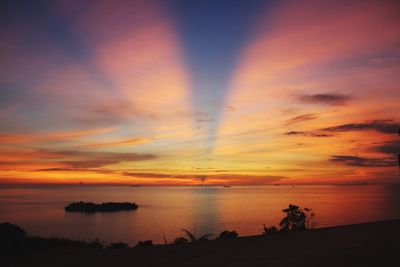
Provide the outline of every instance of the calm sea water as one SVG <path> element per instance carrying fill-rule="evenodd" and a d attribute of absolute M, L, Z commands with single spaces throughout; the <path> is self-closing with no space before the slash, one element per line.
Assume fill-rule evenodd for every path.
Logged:
<path fill-rule="evenodd" d="M 158 243 L 163 243 L 163 231 L 169 241 L 182 235 L 181 228 L 185 228 L 200 234 L 208 233 L 217 234 L 224 230 L 235 230 L 241 235 L 253 235 L 262 233 L 263 224 L 277 225 L 284 214 L 280 211 L 291 203 L 315 210 L 314 227 L 322 227 L 389 219 L 400 218 L 400 185 L 385 186 L 261 186 L 224 188 L 220 187 L 146 187 L 88 186 L 52 187 L 0 187 L 0 222 L 8 221 L 20 225 L 32 235 L 49 237 L 54 236 L 93 241 L 97 238 L 107 243 L 119 241 L 135 245 L 138 241 L 151 239 Z M 135 211 L 88 214 L 64 212 L 63 207 L 71 202 L 80 200 L 93 202 L 122 201 L 136 202 L 140 207 Z"/>

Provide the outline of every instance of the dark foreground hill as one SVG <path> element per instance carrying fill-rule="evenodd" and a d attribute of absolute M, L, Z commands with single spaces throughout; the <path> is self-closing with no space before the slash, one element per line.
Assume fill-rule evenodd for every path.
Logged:
<path fill-rule="evenodd" d="M 150 247 L 115 249 L 104 250 L 87 247 L 59 247 L 21 253 L 9 260 L 9 266 L 156 266 L 293 266 L 397 266 L 400 249 L 400 220 L 386 221 L 319 229 L 308 231 L 279 234 L 268 237 L 257 236 L 240 238 L 235 240 L 216 240 L 199 243 L 176 245 L 162 245 Z"/>

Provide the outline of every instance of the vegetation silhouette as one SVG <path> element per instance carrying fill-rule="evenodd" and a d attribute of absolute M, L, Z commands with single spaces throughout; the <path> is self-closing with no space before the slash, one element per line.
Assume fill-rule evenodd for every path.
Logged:
<path fill-rule="evenodd" d="M 264 224 L 263 223 L 264 228 L 263 235 L 267 236 L 272 235 L 278 233 L 278 231 L 277 227 L 274 226 L 268 227 Z"/>
<path fill-rule="evenodd" d="M 215 239 L 220 240 L 228 240 L 237 239 L 238 237 L 238 233 L 235 231 L 224 231 L 219 234 L 219 236 Z"/>
<path fill-rule="evenodd" d="M 315 215 L 315 214 L 311 208 L 304 208 L 304 209 L 306 216 L 306 229 L 311 229 L 314 225 L 313 219 Z"/>
<path fill-rule="evenodd" d="M 139 241 L 135 247 L 149 247 L 154 246 L 153 241 L 151 240 L 147 240 L 145 241 Z"/>
<path fill-rule="evenodd" d="M 178 237 L 174 240 L 173 244 L 178 245 L 186 243 L 190 242 L 189 241 L 187 238 L 183 237 Z"/>
<path fill-rule="evenodd" d="M 81 202 L 75 202 L 68 205 L 63 209 L 68 212 L 83 212 L 87 213 L 100 212 L 106 212 L 121 211 L 134 210 L 138 208 L 138 206 L 136 203 L 122 202 L 123 203 L 115 202 L 109 202 L 98 204 L 90 202 L 85 202 L 79 201 Z"/>
<path fill-rule="evenodd" d="M 0 223 L 0 248 L 11 256 L 22 252 L 31 251 L 61 247 L 79 247 L 97 249 L 117 249 L 132 248 L 151 247 L 154 245 L 152 240 L 139 241 L 136 245 L 131 247 L 127 244 L 122 242 L 111 243 L 107 245 L 98 240 L 90 242 L 55 237 L 51 238 L 31 237 L 27 235 L 25 230 L 15 224 L 7 223 Z M 263 235 L 268 236 L 282 232 L 289 232 L 306 230 L 311 228 L 311 219 L 314 215 L 311 209 L 307 208 L 302 209 L 298 206 L 290 204 L 288 208 L 281 210 L 285 213 L 285 217 L 280 222 L 280 231 L 276 226 L 267 227 L 264 223 L 264 230 Z M 131 208 L 137 205 L 133 203 L 104 203 L 100 204 L 77 202 L 65 207 L 71 210 L 88 212 L 101 211 L 110 211 L 127 207 Z M 212 234 L 205 234 L 198 237 L 196 234 L 196 228 L 193 233 L 186 229 L 181 229 L 185 234 L 185 236 L 178 237 L 171 243 L 174 245 L 196 243 L 207 241 Z M 233 240 L 238 239 L 239 234 L 235 231 L 230 231 L 224 230 L 214 240 Z M 166 239 L 164 231 L 163 233 L 165 245 L 169 245 Z"/>
<path fill-rule="evenodd" d="M 15 254 L 30 251 L 37 251 L 46 249 L 50 249 L 62 247 L 76 247 L 96 249 L 102 249 L 106 248 L 103 243 L 97 240 L 91 242 L 87 242 L 79 240 L 70 240 L 72 239 L 54 237 L 50 238 L 36 237 L 31 237 L 28 236 L 20 238 L 13 237 L 3 238 L 5 237 L 0 238 L 0 247 L 8 253 Z"/>
<path fill-rule="evenodd" d="M 128 244 L 121 242 L 117 242 L 115 243 L 111 243 L 105 248 L 110 249 L 121 249 L 130 247 L 128 245 Z"/>
<path fill-rule="evenodd" d="M 279 225 L 281 228 L 280 227 L 280 231 L 284 232 L 293 231 L 298 231 L 305 230 L 310 228 L 310 218 L 314 216 L 314 214 L 311 209 L 307 208 L 304 208 L 304 212 L 300 207 L 295 205 L 289 204 L 289 207 L 281 211 L 283 211 L 287 215 L 280 221 Z"/>
<path fill-rule="evenodd" d="M 67 246 L 74 247 L 84 247 L 88 248 L 101 249 L 105 248 L 104 244 L 98 239 L 97 239 L 93 241 L 89 242 L 78 240 L 73 240 L 65 238 L 54 237 L 50 238 L 34 237 L 30 237 L 27 239 L 30 239 L 34 245 L 37 244 L 37 248 L 46 248 L 63 247 Z"/>
<path fill-rule="evenodd" d="M 396 254 L 398 247 L 400 219 L 391 221 L 336 227 L 312 231 L 302 231 L 297 234 L 285 233 L 270 239 L 254 237 L 239 238 L 230 242 L 224 242 L 212 241 L 194 244 L 189 243 L 183 247 L 175 245 L 159 245 L 152 247 L 152 242 L 145 241 L 132 248 L 122 249 L 126 246 L 115 243 L 105 247 L 100 243 L 95 247 L 97 251 L 91 248 L 90 243 L 56 238 L 51 239 L 26 237 L 20 238 L 0 238 L 0 258 L 1 266 L 52 266 L 56 265 L 69 266 L 110 266 L 127 265 L 133 262 L 140 266 L 186 266 L 190 265 L 201 266 L 205 264 L 209 266 L 220 266 L 224 264 L 232 266 L 251 266 L 256 264 L 266 266 L 354 266 L 393 266 L 396 261 Z M 353 249 L 347 253 L 343 253 L 343 241 Z M 35 249 L 44 249 L 47 250 L 36 254 Z M 311 251 L 314 257 L 308 257 Z M 368 235 L 368 243 L 364 237 Z M 58 247 L 65 247 L 61 249 L 53 249 Z M 120 248 L 120 251 L 112 251 Z M 105 248 L 109 251 L 101 251 Z"/>
<path fill-rule="evenodd" d="M 18 226 L 17 225 L 6 222 L 4 223 L 0 223 L 0 237 L 3 238 L 21 238 L 26 236 L 26 234 L 25 230 Z"/>
<path fill-rule="evenodd" d="M 311 229 L 313 225 L 312 220 L 315 215 L 311 208 L 307 208 L 301 209 L 298 205 L 289 204 L 288 208 L 281 210 L 287 215 L 281 219 L 280 224 L 279 222 L 280 230 L 275 226 L 268 227 L 264 224 L 264 228 L 263 235 L 268 236 L 276 234 L 280 232 L 302 231 L 303 230 Z"/>
<path fill-rule="evenodd" d="M 192 234 L 189 230 L 185 229 L 181 229 L 186 235 L 188 237 L 179 237 L 174 240 L 174 244 L 180 244 L 190 242 L 192 243 L 199 242 L 207 241 L 210 236 L 212 236 L 212 234 L 206 234 L 199 237 L 196 236 L 196 233 Z"/>

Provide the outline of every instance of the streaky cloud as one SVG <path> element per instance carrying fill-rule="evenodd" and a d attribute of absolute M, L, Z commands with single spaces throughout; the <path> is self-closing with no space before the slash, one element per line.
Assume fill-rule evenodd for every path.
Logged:
<path fill-rule="evenodd" d="M 298 100 L 305 103 L 314 104 L 319 104 L 328 105 L 339 106 L 347 104 L 352 98 L 352 97 L 343 94 L 325 93 L 324 94 L 320 94 L 302 95 L 298 96 Z"/>
<path fill-rule="evenodd" d="M 396 134 L 400 128 L 400 123 L 396 122 L 392 120 L 375 120 L 361 123 L 351 123 L 328 127 L 312 131 L 293 131 L 285 132 L 284 135 L 294 136 L 295 135 L 300 135 L 312 137 L 329 137 L 333 136 L 333 133 L 349 132 L 364 131 L 374 131 L 385 134 Z M 386 149 L 390 149 L 388 146 Z M 393 144 L 388 144 L 389 146 Z"/>
<path fill-rule="evenodd" d="M 71 115 L 71 121 L 87 125 L 109 125 L 121 123 L 128 121 L 130 119 L 145 116 L 150 117 L 150 115 L 142 111 L 138 110 L 132 102 L 124 100 L 110 99 L 106 99 L 93 103 L 86 103 L 79 108 L 80 113 Z"/>
<path fill-rule="evenodd" d="M 398 140 L 389 140 L 391 141 L 387 141 L 378 143 L 378 146 L 373 147 L 373 151 L 374 151 L 390 155 L 398 155 L 400 152 L 400 141 Z"/>
<path fill-rule="evenodd" d="M 296 135 L 300 135 L 310 137 L 330 137 L 334 136 L 332 134 L 318 133 L 310 131 L 309 132 L 305 131 L 290 131 L 283 134 L 286 135 L 292 136 Z"/>
<path fill-rule="evenodd" d="M 109 152 L 96 152 L 78 151 L 62 151 L 56 152 L 60 157 L 65 158 L 70 158 L 73 160 L 64 160 L 60 162 L 63 164 L 75 168 L 89 168 L 100 167 L 109 165 L 116 164 L 123 162 L 130 162 L 151 160 L 156 159 L 158 156 L 154 154 L 129 153 Z"/>
<path fill-rule="evenodd" d="M 112 131 L 114 128 L 109 127 L 107 128 L 103 128 L 82 130 L 62 131 L 55 132 L 37 133 L 28 133 L 24 134 L 18 133 L 0 134 L 0 145 L 5 143 L 10 144 L 26 144 L 40 142 L 49 142 L 56 141 L 60 142 L 61 141 L 72 140 L 77 138 L 99 134 Z"/>
<path fill-rule="evenodd" d="M 1 170 L 10 170 L 13 166 L 16 171 L 22 167 L 33 167 L 34 171 L 42 170 L 45 171 L 80 171 L 87 170 L 91 168 L 97 168 L 127 162 L 131 162 L 148 161 L 157 159 L 159 156 L 155 154 L 145 153 L 132 153 L 110 152 L 99 152 L 87 151 L 73 150 L 57 151 L 44 149 L 28 152 L 23 158 L 17 153 L 9 158 L 5 157 L 4 158 Z M 37 159 L 38 155 L 44 155 L 38 163 Z"/>
<path fill-rule="evenodd" d="M 340 155 L 332 155 L 330 159 L 331 162 L 340 163 L 345 165 L 361 167 L 392 167 L 397 165 L 398 164 L 396 159 L 392 157 L 382 158 L 368 158 L 356 156 Z"/>
<path fill-rule="evenodd" d="M 134 138 L 126 139 L 121 140 L 105 142 L 91 143 L 87 145 L 86 145 L 83 147 L 97 148 L 116 147 L 129 146 L 142 144 L 147 142 L 151 139 L 143 137 L 142 137 L 138 137 Z"/>
<path fill-rule="evenodd" d="M 34 170 L 34 171 L 39 172 L 92 172 L 104 174 L 113 174 L 117 173 L 113 170 L 104 169 L 100 168 L 75 168 L 59 167 L 56 167 L 52 168 L 46 168 Z"/>
<path fill-rule="evenodd" d="M 371 121 L 362 123 L 352 123 L 329 127 L 321 129 L 322 131 L 333 132 L 338 132 L 359 131 L 366 131 L 371 130 L 386 134 L 395 134 L 399 131 L 400 123 L 392 120 L 375 120 Z"/>
<path fill-rule="evenodd" d="M 289 120 L 286 121 L 286 124 L 289 125 L 301 122 L 317 119 L 319 117 L 315 114 L 304 114 L 297 116 L 289 119 Z"/>
<path fill-rule="evenodd" d="M 284 176 L 264 175 L 239 174 L 235 173 L 229 174 L 198 174 L 194 173 L 180 174 L 154 173 L 145 172 L 147 173 L 135 172 L 123 172 L 124 175 L 136 178 L 157 179 L 169 179 L 169 178 L 185 180 L 202 181 L 206 180 L 212 184 L 227 184 L 225 183 L 234 184 L 270 184 L 288 178 Z"/>

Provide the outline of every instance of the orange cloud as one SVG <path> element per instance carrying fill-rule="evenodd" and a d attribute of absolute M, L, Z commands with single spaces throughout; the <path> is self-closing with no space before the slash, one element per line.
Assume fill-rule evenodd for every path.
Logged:
<path fill-rule="evenodd" d="M 230 155 L 230 160 L 243 168 L 269 166 L 267 173 L 293 177 L 293 181 L 317 181 L 323 176 L 346 180 L 372 180 L 382 170 L 356 165 L 341 166 L 330 160 L 336 155 L 369 158 L 374 156 L 366 147 L 372 146 L 372 142 L 388 140 L 388 134 L 395 134 L 397 126 L 400 96 L 398 90 L 400 66 L 400 55 L 397 50 L 400 39 L 400 5 L 393 1 L 354 1 L 346 4 L 322 1 L 291 1 L 279 3 L 277 7 L 268 9 L 265 16 L 259 20 L 256 33 L 243 50 L 231 80 L 231 88 L 226 104 L 234 108 L 235 112 L 226 112 L 221 125 L 215 153 L 219 155 Z M 308 169 L 294 174 L 284 169 Z"/>
<path fill-rule="evenodd" d="M 0 134 L 0 144 L 29 144 L 41 142 L 63 141 L 70 140 L 82 137 L 99 134 L 108 132 L 114 130 L 111 128 L 102 128 L 100 129 L 78 130 L 73 131 L 57 132 L 43 133 L 21 134 Z"/>
<path fill-rule="evenodd" d="M 108 142 L 94 143 L 89 144 L 85 147 L 98 148 L 112 147 L 127 146 L 136 145 L 145 143 L 149 141 L 149 139 L 147 138 L 133 138 L 131 139 L 130 139 L 115 141 Z"/>

